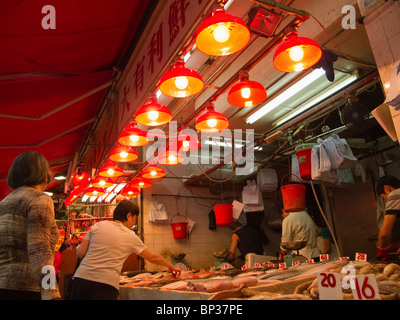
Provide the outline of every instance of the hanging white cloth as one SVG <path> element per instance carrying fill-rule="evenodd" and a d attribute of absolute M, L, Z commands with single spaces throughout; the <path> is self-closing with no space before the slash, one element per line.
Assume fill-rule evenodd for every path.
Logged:
<path fill-rule="evenodd" d="M 167 211 L 165 207 L 165 204 L 158 200 L 155 201 L 149 205 L 149 222 L 155 223 L 156 222 L 160 222 L 168 220 L 168 216 Z"/>
<path fill-rule="evenodd" d="M 326 151 L 324 144 L 323 144 L 313 146 L 311 153 L 311 159 L 312 173 L 311 177 L 313 181 L 314 180 L 329 183 L 336 183 L 338 179 L 337 175 L 336 170 L 332 169 L 331 163 Z"/>
<path fill-rule="evenodd" d="M 322 143 L 325 147 L 325 149 L 331 162 L 331 169 L 344 169 L 351 168 L 359 161 L 355 157 L 351 149 L 347 143 L 345 139 L 341 139 L 338 135 L 335 134 L 323 141 Z"/>
<path fill-rule="evenodd" d="M 259 187 L 262 192 L 272 192 L 278 189 L 278 180 L 276 170 L 272 168 L 263 168 L 258 171 L 257 176 L 257 182 Z"/>
<path fill-rule="evenodd" d="M 264 207 L 262 193 L 255 181 L 247 181 L 247 186 L 244 187 L 242 193 L 242 201 L 244 205 L 244 212 L 253 212 L 264 211 Z"/>

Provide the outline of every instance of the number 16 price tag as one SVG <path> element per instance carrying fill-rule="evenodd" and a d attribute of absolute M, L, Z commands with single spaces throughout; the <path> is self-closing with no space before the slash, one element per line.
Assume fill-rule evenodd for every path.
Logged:
<path fill-rule="evenodd" d="M 376 299 L 380 300 L 381 298 L 379 292 L 378 286 L 376 280 L 375 275 L 369 274 L 371 275 L 364 275 L 352 277 L 350 281 L 353 281 L 354 286 L 352 286 L 352 290 L 353 294 L 355 300 L 365 300 Z"/>
<path fill-rule="evenodd" d="M 341 285 L 340 275 L 336 273 L 326 273 L 322 272 L 317 274 L 318 283 L 319 295 L 320 300 L 343 300 L 342 290 Z"/>

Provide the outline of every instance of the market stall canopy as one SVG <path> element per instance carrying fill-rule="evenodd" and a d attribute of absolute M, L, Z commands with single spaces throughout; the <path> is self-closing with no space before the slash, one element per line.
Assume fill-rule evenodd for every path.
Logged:
<path fill-rule="evenodd" d="M 120 0 L 116 1 L 94 0 L 83 1 L 73 0 L 68 1 L 54 0 L 49 6 L 40 1 L 19 1 L 10 0 L 1 2 L 0 9 L 0 96 L 0 199 L 4 198 L 11 190 L 7 184 L 7 173 L 16 155 L 28 150 L 37 150 L 47 158 L 54 174 L 65 169 L 74 158 L 84 140 L 117 76 L 124 66 L 131 53 L 152 10 L 158 1 L 142 0 Z"/>

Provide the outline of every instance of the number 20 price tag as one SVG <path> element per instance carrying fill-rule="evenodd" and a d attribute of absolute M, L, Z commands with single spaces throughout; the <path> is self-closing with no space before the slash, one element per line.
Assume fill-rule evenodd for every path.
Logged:
<path fill-rule="evenodd" d="M 319 296 L 320 300 L 343 300 L 342 290 L 341 285 L 340 275 L 336 273 L 326 273 L 322 272 L 317 274 L 318 286 L 319 292 Z"/>

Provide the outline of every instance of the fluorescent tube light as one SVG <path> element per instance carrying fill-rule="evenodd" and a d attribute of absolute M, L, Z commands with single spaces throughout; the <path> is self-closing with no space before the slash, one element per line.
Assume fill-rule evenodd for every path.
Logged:
<path fill-rule="evenodd" d="M 54 179 L 57 180 L 66 180 L 66 177 L 64 176 L 55 176 Z"/>
<path fill-rule="evenodd" d="M 311 84 L 321 77 L 325 75 L 325 71 L 321 68 L 316 69 L 306 76 L 300 80 L 276 97 L 267 103 L 261 108 L 254 113 L 245 120 L 247 124 L 252 124 L 258 120 L 290 98 L 296 94 L 307 86 Z"/>
<path fill-rule="evenodd" d="M 299 106 L 295 111 L 288 115 L 280 119 L 276 122 L 275 126 L 278 126 L 289 120 L 302 113 L 324 100 L 333 94 L 339 91 L 351 83 L 358 79 L 356 75 L 347 75 L 340 80 L 331 87 L 329 88 L 323 93 L 314 98 L 311 99 Z"/>

